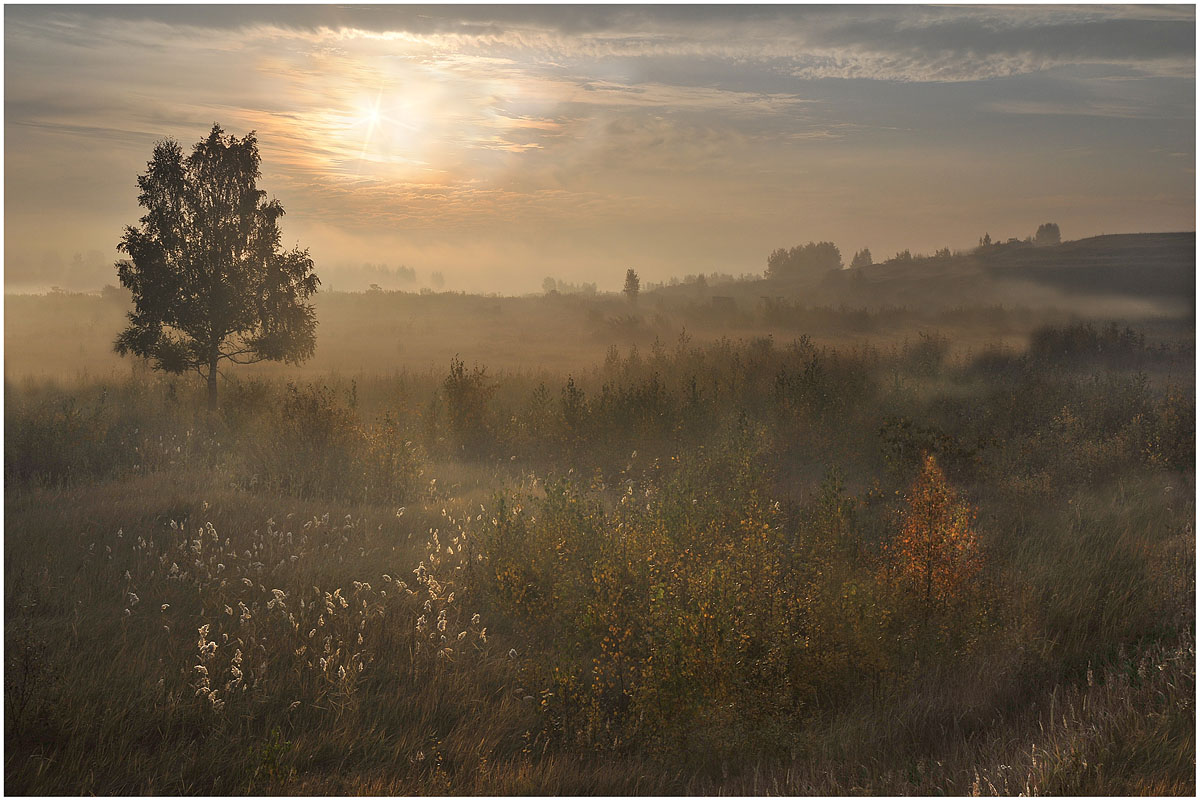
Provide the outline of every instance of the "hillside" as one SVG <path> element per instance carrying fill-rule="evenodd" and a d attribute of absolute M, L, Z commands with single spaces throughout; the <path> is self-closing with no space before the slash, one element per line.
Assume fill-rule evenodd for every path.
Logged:
<path fill-rule="evenodd" d="M 303 366 L 262 365 L 238 371 L 244 375 L 285 372 L 291 374 L 441 368 L 456 355 L 500 369 L 577 369 L 602 359 L 610 343 L 651 348 L 656 340 L 673 344 L 684 330 L 696 341 L 770 335 L 785 340 L 804 334 L 819 342 L 869 340 L 879 344 L 900 343 L 923 332 L 938 331 L 963 350 L 998 343 L 1021 345 L 1033 328 L 1078 317 L 1136 323 L 1152 334 L 1162 324 L 1190 333 L 1194 311 L 1194 233 L 1103 236 L 1040 249 L 1025 245 L 999 245 L 986 252 L 947 258 L 921 258 L 832 273 L 820 281 L 742 280 L 725 283 L 684 283 L 644 292 L 635 305 L 616 294 L 504 297 L 448 293 L 376 292 L 361 293 L 321 292 L 314 298 L 319 322 L 317 355 Z M 6 377 L 125 374 L 130 364 L 112 354 L 111 343 L 124 322 L 129 300 L 124 292 L 112 288 L 97 294 L 6 295 Z"/>
<path fill-rule="evenodd" d="M 1107 235 L 1067 242 L 1054 247 L 1000 246 L 992 249 L 982 259 L 985 270 L 994 277 L 1012 280 L 1028 280 L 1061 290 L 1093 295 L 1107 294 L 1166 299 L 1195 298 L 1195 232 L 1156 234 L 1123 234 Z"/>
<path fill-rule="evenodd" d="M 892 261 L 827 275 L 814 294 L 826 302 L 854 305 L 891 304 L 992 304 L 1042 306 L 1070 303 L 1068 296 L 1083 296 L 1088 304 L 1098 298 L 1122 298 L 1191 309 L 1195 293 L 1195 232 L 1104 235 L 1041 248 L 1024 242 L 997 245 L 958 256 Z"/>

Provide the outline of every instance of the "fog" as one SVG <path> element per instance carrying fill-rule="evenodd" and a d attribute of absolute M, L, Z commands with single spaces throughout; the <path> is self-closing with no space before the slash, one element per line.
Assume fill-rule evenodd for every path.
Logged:
<path fill-rule="evenodd" d="M 1195 6 L 5 6 L 4 603 L 5 790 L 17 796 L 951 796 L 1195 796 L 1196 429 Z"/>

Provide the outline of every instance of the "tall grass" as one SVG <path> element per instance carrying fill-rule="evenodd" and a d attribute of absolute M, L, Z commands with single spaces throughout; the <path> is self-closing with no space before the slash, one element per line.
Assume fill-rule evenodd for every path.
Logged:
<path fill-rule="evenodd" d="M 231 386 L 214 418 L 188 384 L 151 376 L 68 386 L 6 384 L 5 692 L 6 786 L 13 793 L 386 793 L 1191 794 L 1194 790 L 1194 375 L 1181 351 L 1149 345 L 1135 332 L 1086 328 L 1040 332 L 1027 352 L 998 347 L 965 356 L 934 331 L 896 348 L 756 339 L 613 348 L 601 363 L 569 374 L 496 372 L 455 357 L 446 370 L 304 383 L 254 379 Z"/>

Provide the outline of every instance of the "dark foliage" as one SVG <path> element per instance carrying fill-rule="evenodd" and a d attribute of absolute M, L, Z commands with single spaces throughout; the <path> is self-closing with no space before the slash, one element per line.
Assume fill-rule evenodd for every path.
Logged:
<path fill-rule="evenodd" d="M 767 276 L 773 278 L 811 278 L 818 277 L 829 271 L 841 269 L 842 263 L 840 251 L 832 242 L 810 242 L 805 245 L 792 247 L 791 249 L 777 249 L 769 255 L 767 266 Z"/>
<path fill-rule="evenodd" d="M 133 293 L 134 309 L 114 346 L 117 352 L 152 360 L 155 367 L 173 374 L 196 370 L 208 383 L 210 408 L 215 408 L 218 364 L 226 360 L 241 364 L 264 360 L 300 362 L 312 355 L 315 347 L 315 312 L 306 301 L 320 286 L 307 250 L 281 251 L 279 219 L 284 213 L 282 206 L 257 187 L 260 159 L 254 132 L 239 140 L 216 125 L 186 158 L 179 144 L 169 139 L 158 144 L 144 174 L 138 177 L 139 204 L 147 210 L 138 227 L 128 226 L 118 248 L 130 257 L 117 265 L 120 282 Z"/>

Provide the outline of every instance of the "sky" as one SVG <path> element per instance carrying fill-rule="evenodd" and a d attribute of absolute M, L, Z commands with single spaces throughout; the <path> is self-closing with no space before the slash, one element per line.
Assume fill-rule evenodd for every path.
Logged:
<path fill-rule="evenodd" d="M 5 264 L 5 291 L 96 288 L 115 282 L 116 243 L 139 216 L 136 183 L 158 140 L 173 138 L 189 149 L 217 122 L 231 134 L 257 133 L 262 160 L 260 187 L 284 204 L 284 245 L 308 247 L 327 287 L 361 290 L 364 263 L 408 267 L 422 286 L 440 271 L 448 289 L 516 294 L 537 291 L 546 276 L 618 290 L 629 266 L 651 283 L 694 273 L 760 273 L 771 250 L 822 239 L 837 243 L 845 259 L 866 246 L 878 261 L 904 250 L 969 249 L 984 235 L 1023 238 L 1053 220 L 1068 240 L 1104 233 L 1195 230 L 1195 6 L 381 6 L 4 6 Z"/>

